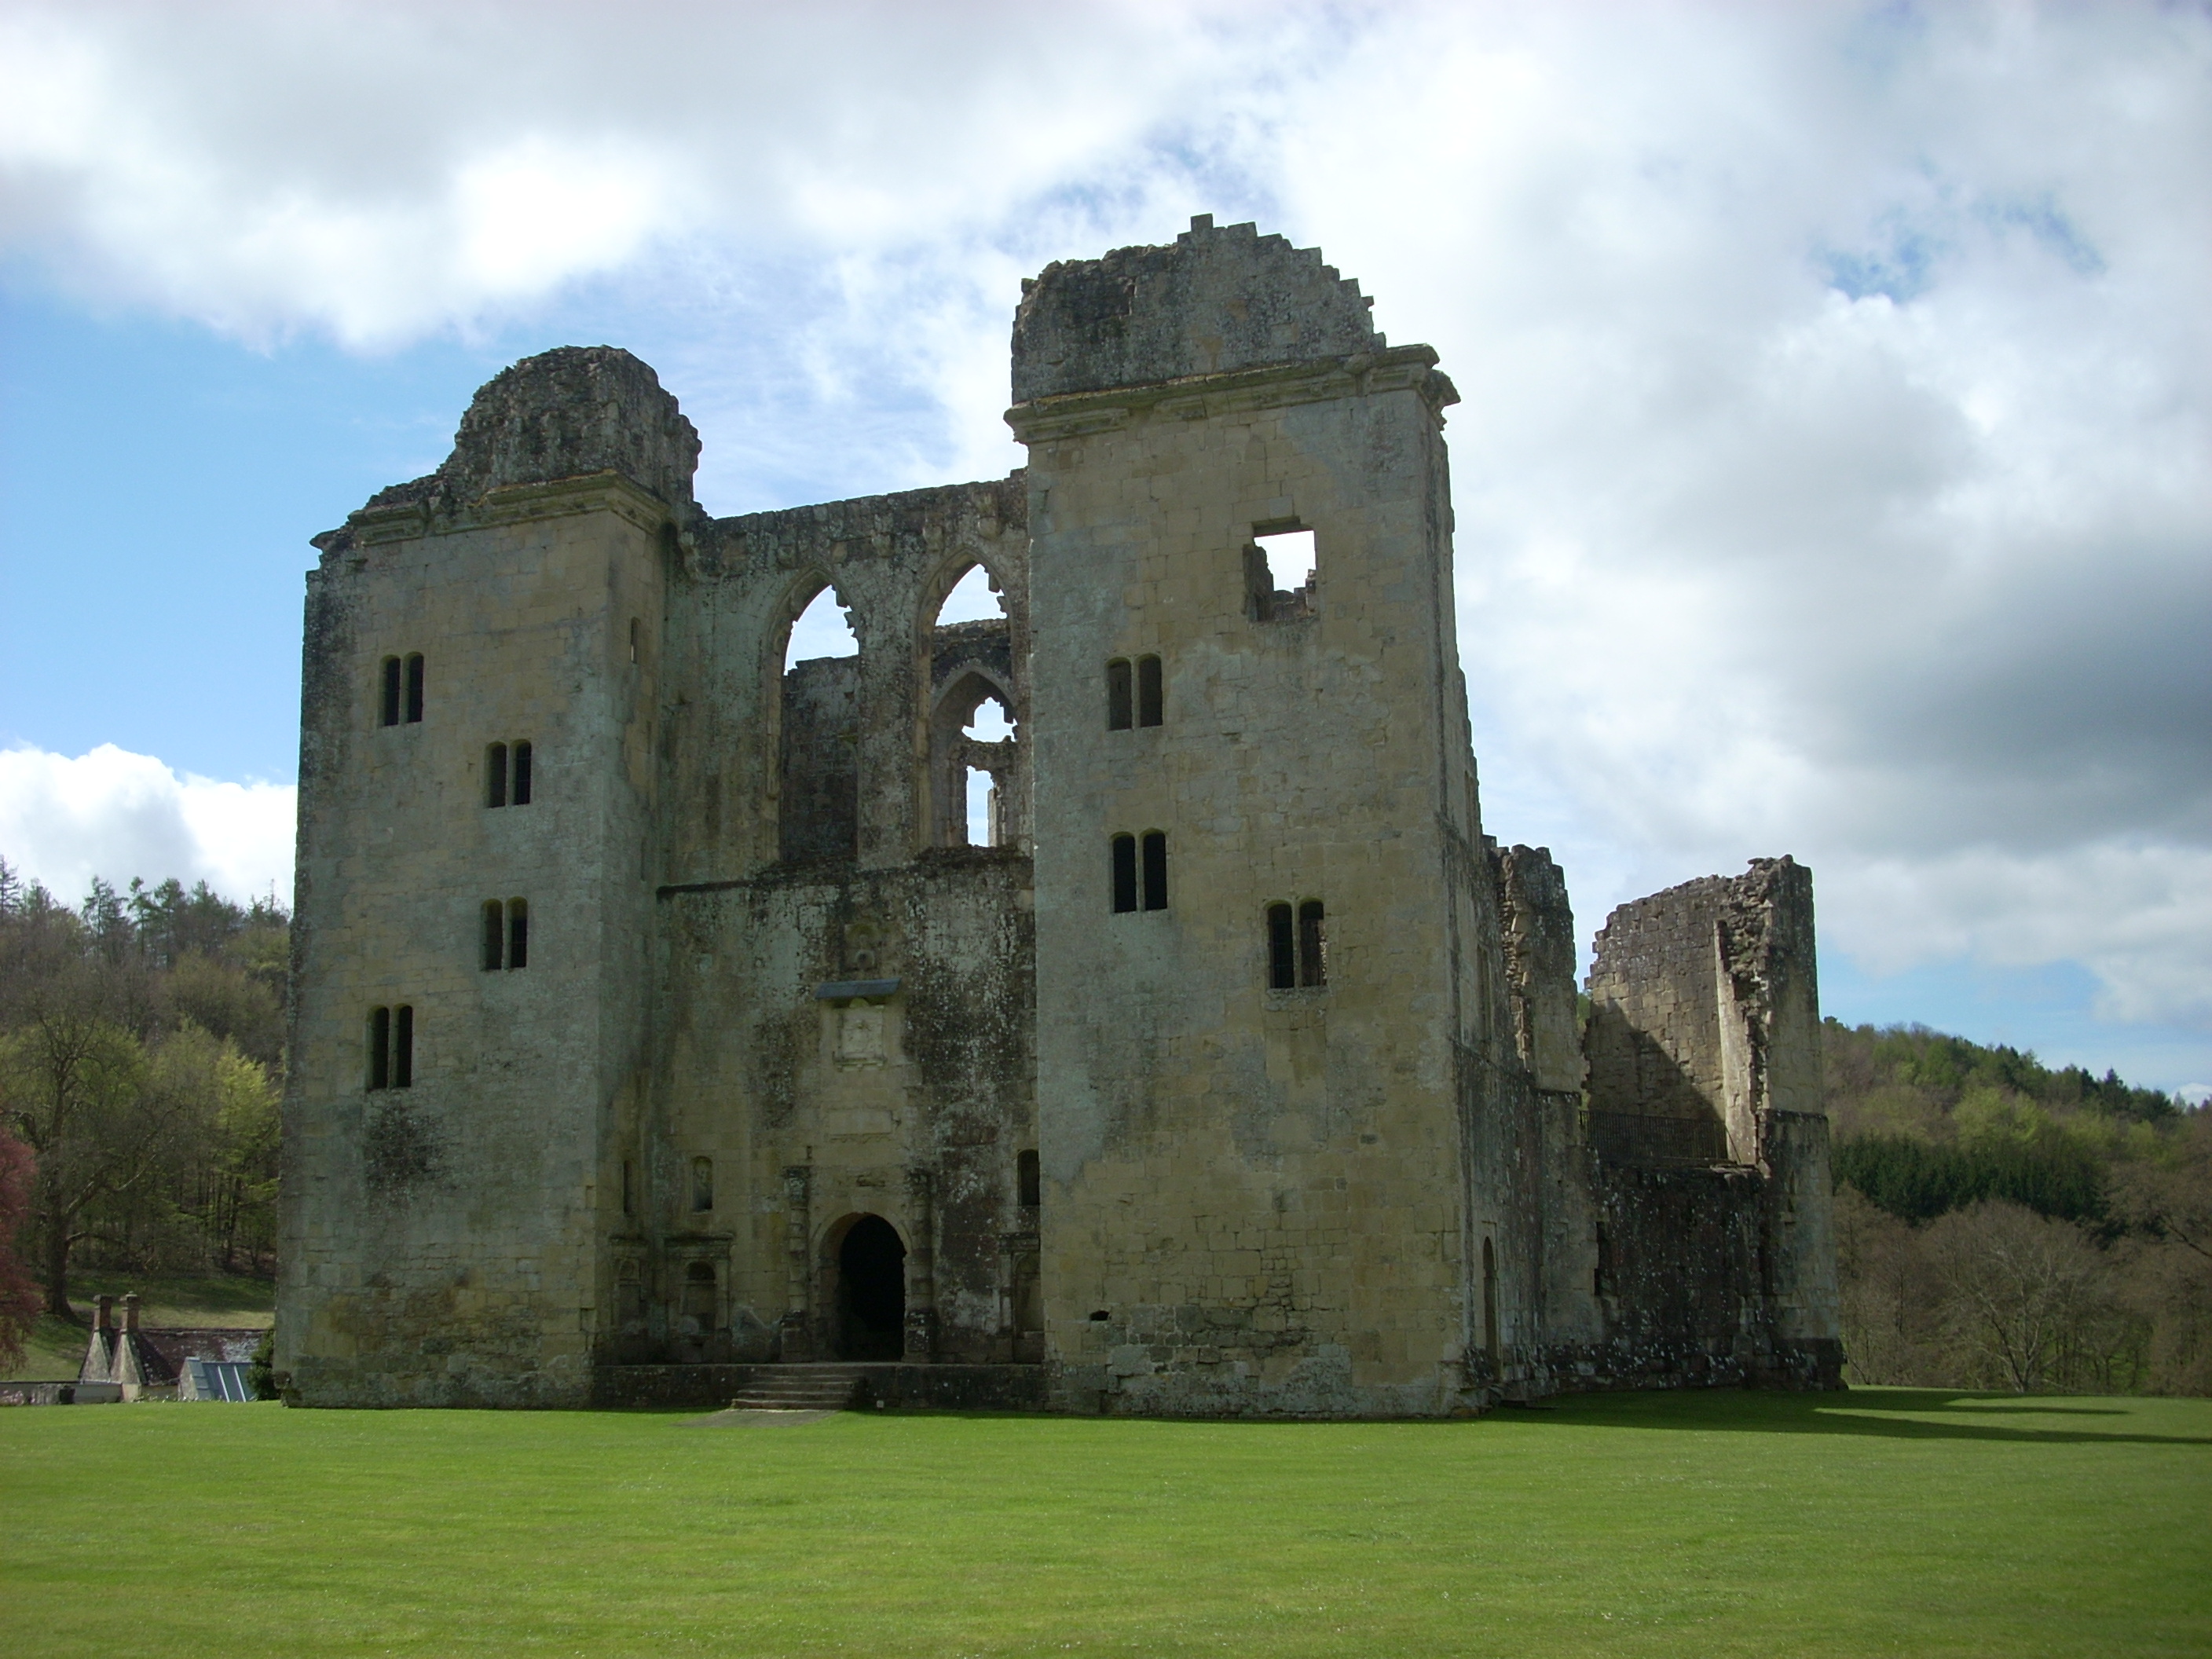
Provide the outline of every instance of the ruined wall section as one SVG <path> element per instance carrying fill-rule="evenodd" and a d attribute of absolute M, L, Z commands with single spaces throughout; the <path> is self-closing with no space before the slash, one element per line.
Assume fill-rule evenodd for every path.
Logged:
<path fill-rule="evenodd" d="M 648 366 L 625 349 L 605 347 L 561 347 L 513 364 L 477 391 L 459 425 L 452 453 L 434 473 L 379 492 L 363 509 L 372 518 L 392 507 L 418 505 L 436 516 L 465 512 L 501 489 L 609 473 L 620 477 L 659 502 L 679 528 L 699 518 L 691 485 L 701 444 L 696 429 Z M 317 541 L 349 538 L 350 526 Z"/>
<path fill-rule="evenodd" d="M 1579 1097 L 1586 1073 L 1577 1004 L 1575 931 L 1565 876 L 1547 849 L 1516 845 L 1497 853 L 1497 872 L 1504 917 L 1503 947 L 1516 1050 L 1535 1087 L 1545 1093 Z"/>
<path fill-rule="evenodd" d="M 623 353 L 562 351 L 515 365 L 478 396 L 448 463 L 429 478 L 384 494 L 318 542 L 323 558 L 307 581 L 291 1067 L 288 1077 L 277 1364 L 290 1397 L 309 1405 L 582 1404 L 605 1296 L 602 1211 L 611 1199 L 604 1152 L 643 1062 L 652 901 L 641 858 L 653 817 L 656 653 L 666 556 L 689 507 L 690 426 L 645 367 Z M 485 971 L 481 905 L 520 898 L 528 907 L 526 968 Z M 491 744 L 532 743 L 534 791 L 527 806 L 489 805 Z M 411 1073 L 401 1086 L 394 1030 L 381 1088 L 369 1053 L 373 1009 L 411 1010 Z M 383 665 L 421 658 L 421 707 L 387 724 Z"/>
<path fill-rule="evenodd" d="M 1598 1278 L 1608 1328 L 1607 1374 L 1650 1381 L 1768 1382 L 1790 1386 L 1836 1386 L 1839 1370 L 1826 1125 L 1818 1098 L 1819 1015 L 1810 872 L 1787 858 L 1754 860 L 1742 877 L 1702 878 L 1619 908 L 1599 936 L 1590 984 L 1589 1118 L 1601 1209 Z"/>
<path fill-rule="evenodd" d="M 1596 1299 L 1596 1206 L 1583 1117 L 1583 1090 L 1586 1070 L 1577 1008 L 1576 934 L 1565 878 L 1547 849 L 1516 846 L 1497 851 L 1492 860 L 1502 916 L 1503 953 L 1515 1046 L 1530 1087 L 1534 1168 L 1529 1194 L 1534 1257 L 1541 1270 L 1524 1364 L 1537 1392 L 1574 1384 L 1574 1376 L 1553 1375 L 1559 1347 L 1597 1343 L 1603 1336 L 1603 1317 Z"/>
<path fill-rule="evenodd" d="M 1172 245 L 1121 248 L 1097 259 L 1054 263 L 1024 285 L 1012 332 L 1012 400 L 1018 404 L 1067 394 L 1151 385 L 1282 363 L 1328 361 L 1384 350 L 1358 284 L 1324 264 L 1319 249 L 1297 249 L 1280 235 L 1260 236 L 1251 222 L 1215 228 L 1209 216 L 1200 216 Z"/>
<path fill-rule="evenodd" d="M 949 847 L 931 783 L 941 699 L 979 672 L 1004 696 L 1025 751 L 1029 732 L 1026 498 L 1018 477 L 711 521 L 690 538 L 672 594 L 659 901 L 664 924 L 653 1114 L 631 1155 L 643 1173 L 638 1224 L 616 1244 L 642 1288 L 613 1361 L 839 1358 L 838 1240 L 856 1216 L 882 1216 L 905 1246 L 908 1357 L 986 1363 L 1013 1358 L 1023 1262 L 1033 1278 L 1037 1216 L 1018 1203 L 1019 1154 L 1035 1147 L 1031 876 L 1025 846 Z M 783 668 L 788 624 L 826 581 L 834 586 L 854 629 L 860 654 Z M 786 793 L 799 786 L 841 794 L 854 814 L 842 848 L 790 843 Z M 1005 621 L 933 627 L 944 596 L 975 563 L 984 565 L 1008 612 Z M 696 1206 L 690 1172 L 701 1158 L 714 1170 L 712 1205 Z M 696 1269 L 712 1270 L 712 1310 L 684 1299 Z M 998 756 L 1024 798 L 1028 769 Z"/>
<path fill-rule="evenodd" d="M 1817 989 L 1810 872 L 1785 858 L 1754 860 L 1744 877 L 1701 878 L 1616 908 L 1598 936 L 1589 989 L 1593 1006 L 1588 1040 L 1591 1112 L 1620 1142 L 1622 1155 L 1695 1162 L 1759 1162 L 1759 1119 L 1772 1110 L 1819 1110 Z M 1615 1124 L 1623 1118 L 1665 1121 Z"/>
<path fill-rule="evenodd" d="M 828 862 L 850 863 L 857 857 L 860 727 L 858 659 L 848 657 L 811 660 L 794 665 L 786 672 L 781 702 L 781 753 L 778 763 L 779 861 L 793 865 Z"/>
<path fill-rule="evenodd" d="M 674 599 L 676 666 L 661 760 L 670 793 L 660 853 L 663 880 L 679 883 L 749 877 L 780 862 L 784 655 L 791 623 L 827 584 L 845 607 L 859 645 L 854 689 L 857 862 L 866 868 L 902 865 L 938 841 L 926 773 L 934 642 L 929 628 L 945 595 L 973 563 L 984 565 L 1006 610 L 1005 659 L 1017 683 L 1008 690 L 1022 702 L 1029 651 L 1026 496 L 1019 477 L 709 520 L 685 539 Z"/>

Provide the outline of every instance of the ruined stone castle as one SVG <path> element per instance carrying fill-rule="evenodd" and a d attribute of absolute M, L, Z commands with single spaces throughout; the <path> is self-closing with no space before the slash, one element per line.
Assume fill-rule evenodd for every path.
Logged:
<path fill-rule="evenodd" d="M 1013 327 L 1011 425 L 1029 460 L 1007 478 L 714 520 L 692 499 L 698 436 L 647 366 L 618 349 L 563 349 L 515 364 L 478 392 L 437 472 L 384 491 L 318 541 L 307 607 L 294 998 L 276 1366 L 289 1398 L 311 1405 L 552 1405 L 726 1399 L 786 1367 L 846 1362 L 883 1401 L 1179 1414 L 1425 1416 L 1571 1389 L 1734 1383 L 1834 1387 L 1839 1369 L 1809 873 L 1784 857 L 1622 906 L 1601 933 L 1583 1004 L 1565 880 L 1547 853 L 1484 833 L 1455 635 L 1444 411 L 1457 398 L 1430 347 L 1388 345 L 1354 282 L 1280 238 L 1200 219 L 1174 241 L 1051 266 L 1024 288 Z M 849 616 L 858 655 L 787 663 L 792 623 L 827 587 Z M 947 593 L 980 565 L 1004 617 L 939 623 Z M 1285 580 L 1270 551 L 1310 536 L 1313 567 Z"/>

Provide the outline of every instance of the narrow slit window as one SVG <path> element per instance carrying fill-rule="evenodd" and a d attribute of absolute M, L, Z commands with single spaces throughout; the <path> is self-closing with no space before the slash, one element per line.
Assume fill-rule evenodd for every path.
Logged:
<path fill-rule="evenodd" d="M 530 805 L 532 798 L 532 744 L 527 740 L 514 743 L 511 750 L 512 782 L 509 799 L 513 805 L 520 806 Z"/>
<path fill-rule="evenodd" d="M 506 744 L 495 742 L 489 746 L 486 756 L 487 806 L 495 809 L 505 807 L 508 799 L 508 750 Z"/>
<path fill-rule="evenodd" d="M 380 724 L 385 726 L 394 726 L 400 723 L 402 703 L 402 663 L 398 656 L 383 659 Z"/>
<path fill-rule="evenodd" d="M 1267 913 L 1269 960 L 1269 985 L 1272 989 L 1280 990 L 1294 988 L 1297 983 L 1294 927 L 1292 908 L 1287 902 L 1268 905 Z"/>
<path fill-rule="evenodd" d="M 702 1156 L 692 1160 L 692 1180 L 691 1208 L 696 1212 L 705 1212 L 714 1209 L 714 1166 L 712 1158 Z"/>
<path fill-rule="evenodd" d="M 640 619 L 635 617 L 630 619 L 629 625 L 629 661 L 635 665 L 641 661 L 641 628 Z"/>
<path fill-rule="evenodd" d="M 1318 900 L 1308 900 L 1300 904 L 1298 915 L 1298 953 L 1299 984 L 1304 987 L 1320 987 L 1327 983 L 1326 945 L 1323 904 Z"/>
<path fill-rule="evenodd" d="M 1018 1203 L 1024 1207 L 1037 1207 L 1041 1202 L 1041 1174 L 1038 1152 L 1033 1150 L 1023 1150 L 1018 1155 Z"/>
<path fill-rule="evenodd" d="M 1111 861 L 1112 908 L 1116 914 L 1133 912 L 1139 908 L 1138 853 L 1135 837 L 1124 834 L 1113 836 L 1110 844 Z"/>
<path fill-rule="evenodd" d="M 414 1052 L 414 1012 L 411 1006 L 403 1005 L 394 1009 L 392 1074 L 392 1087 L 407 1088 L 411 1087 Z"/>
<path fill-rule="evenodd" d="M 1142 727 L 1157 727 L 1164 724 L 1164 701 L 1161 659 L 1156 655 L 1146 655 L 1137 660 L 1137 724 Z"/>
<path fill-rule="evenodd" d="M 507 967 L 510 969 L 521 969 L 528 965 L 528 939 L 529 921 L 527 902 L 523 898 L 514 898 L 507 905 Z"/>
<path fill-rule="evenodd" d="M 1162 831 L 1147 831 L 1142 839 L 1143 908 L 1148 911 L 1165 909 L 1168 903 L 1166 836 Z"/>
<path fill-rule="evenodd" d="M 1109 732 L 1132 729 L 1133 722 L 1132 668 L 1127 659 L 1115 659 L 1107 665 L 1108 726 Z"/>
<path fill-rule="evenodd" d="M 423 655 L 411 653 L 405 659 L 405 723 L 420 723 L 423 718 L 425 688 L 425 667 Z"/>
<path fill-rule="evenodd" d="M 368 1024 L 368 1086 L 372 1091 L 390 1087 L 390 1052 L 391 1014 L 389 1007 L 381 1006 L 372 1009 Z"/>
<path fill-rule="evenodd" d="M 634 1184 L 634 1166 L 632 1161 L 625 1159 L 621 1162 L 619 1190 L 621 1215 L 629 1216 L 635 1214 Z"/>
<path fill-rule="evenodd" d="M 497 971 L 506 967 L 504 908 L 499 900 L 485 901 L 482 907 L 481 966 L 483 971 Z"/>

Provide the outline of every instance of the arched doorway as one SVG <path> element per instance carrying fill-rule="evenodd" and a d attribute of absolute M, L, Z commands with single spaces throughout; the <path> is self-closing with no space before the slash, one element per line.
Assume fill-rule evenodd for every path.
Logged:
<path fill-rule="evenodd" d="M 905 1248 L 894 1227 L 878 1215 L 863 1214 L 850 1222 L 836 1248 L 836 1354 L 842 1360 L 896 1360 L 902 1357 L 905 1306 L 904 1267 Z"/>

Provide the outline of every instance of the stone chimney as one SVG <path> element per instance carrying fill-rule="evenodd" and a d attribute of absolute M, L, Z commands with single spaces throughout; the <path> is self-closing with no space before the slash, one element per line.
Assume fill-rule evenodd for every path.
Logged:
<path fill-rule="evenodd" d="M 136 1292 L 127 1294 L 123 1297 L 124 1313 L 124 1330 L 128 1333 L 135 1333 L 139 1329 L 140 1298 Z"/>
<path fill-rule="evenodd" d="M 110 1295 L 100 1295 L 95 1299 L 94 1331 L 108 1331 L 113 1328 L 112 1308 L 114 1298 Z"/>

